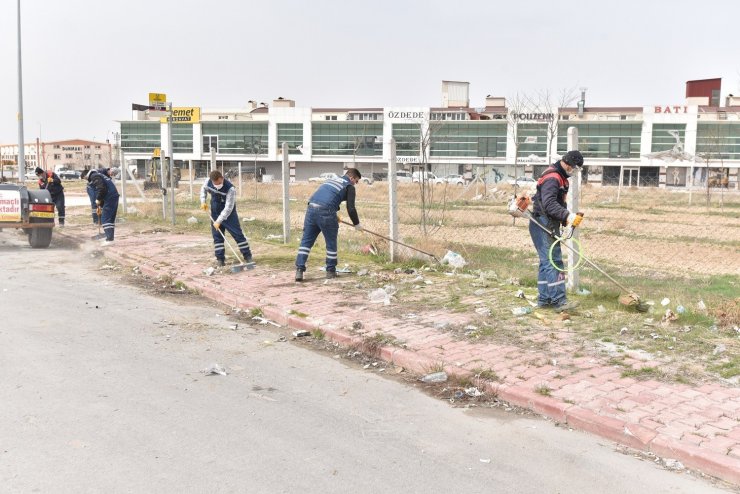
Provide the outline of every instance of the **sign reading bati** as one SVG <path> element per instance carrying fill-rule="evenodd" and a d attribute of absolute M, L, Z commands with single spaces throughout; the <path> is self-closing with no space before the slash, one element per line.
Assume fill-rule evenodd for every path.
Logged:
<path fill-rule="evenodd" d="M 687 113 L 687 106 L 673 105 L 675 106 L 664 106 L 666 107 L 658 106 L 654 106 L 654 113 L 675 113 L 673 114 L 680 113 Z"/>

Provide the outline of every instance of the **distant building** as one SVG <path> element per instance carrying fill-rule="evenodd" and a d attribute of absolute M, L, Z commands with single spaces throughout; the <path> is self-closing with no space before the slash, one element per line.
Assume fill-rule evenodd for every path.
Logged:
<path fill-rule="evenodd" d="M 453 174 L 485 176 L 489 180 L 518 176 L 535 177 L 566 151 L 568 128 L 578 129 L 578 147 L 586 158 L 583 177 L 590 185 L 681 188 L 706 185 L 737 189 L 740 164 L 740 97 L 729 95 L 720 107 L 720 78 L 686 82 L 686 101 L 656 102 L 654 106 L 587 107 L 584 93 L 574 107 L 537 108 L 489 95 L 482 107 L 470 107 L 467 82 L 443 80 L 441 107 L 312 108 L 296 106 L 291 99 L 277 98 L 270 104 L 250 102 L 246 107 L 218 109 L 179 107 L 173 108 L 172 143 L 176 167 L 192 167 L 197 176 L 206 176 L 213 152 L 218 167 L 233 171 L 240 164 L 244 172 L 281 176 L 282 142 L 288 143 L 291 180 L 302 181 L 326 171 L 341 174 L 346 167 L 356 167 L 365 175 L 384 175 L 390 155 L 390 139 L 395 139 L 398 167 L 409 169 L 424 167 L 439 176 Z M 140 172 L 167 147 L 168 124 L 161 113 L 134 110 L 131 120 L 120 121 L 121 147 L 128 164 L 136 166 Z"/>
<path fill-rule="evenodd" d="M 82 171 L 103 167 L 110 167 L 112 162 L 111 157 L 111 145 L 106 142 L 99 142 L 76 139 L 46 142 L 39 141 L 25 144 L 24 149 L 25 166 L 27 172 L 32 171 L 38 166 L 46 170 L 56 171 L 62 169 L 68 169 Z M 8 170 L 17 171 L 18 149 L 18 144 L 0 144 L 0 157 L 6 175 Z"/>

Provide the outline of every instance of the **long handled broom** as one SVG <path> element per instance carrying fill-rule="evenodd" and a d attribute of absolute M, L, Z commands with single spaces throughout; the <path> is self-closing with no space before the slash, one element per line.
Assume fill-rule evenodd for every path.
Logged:
<path fill-rule="evenodd" d="M 368 230 L 363 227 L 361 230 L 370 234 L 394 243 L 423 254 L 433 258 L 436 262 L 440 263 L 440 260 L 433 254 L 414 247 L 393 239 L 378 233 Z M 353 224 L 340 219 L 340 222 L 346 225 L 353 226 Z"/>
<path fill-rule="evenodd" d="M 224 233 L 220 229 L 215 227 L 215 222 L 209 213 L 207 212 L 209 218 L 212 224 L 213 228 L 219 232 L 224 240 L 224 242 L 230 249 L 239 262 L 239 256 L 234 248 L 231 244 L 226 238 Z M 255 268 L 256 263 L 252 262 L 246 263 L 241 263 L 230 267 L 232 273 L 236 273 L 244 271 L 245 269 L 250 270 Z"/>

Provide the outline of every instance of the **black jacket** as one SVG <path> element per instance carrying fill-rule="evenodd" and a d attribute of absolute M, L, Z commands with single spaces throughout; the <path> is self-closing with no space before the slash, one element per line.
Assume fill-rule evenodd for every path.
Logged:
<path fill-rule="evenodd" d="M 566 223 L 569 213 L 567 206 L 566 199 L 569 188 L 568 175 L 562 167 L 559 160 L 550 166 L 539 178 L 537 188 L 537 192 L 533 198 L 534 212 L 535 215 L 546 215 L 551 219 Z"/>
<path fill-rule="evenodd" d="M 53 199 L 57 197 L 61 194 L 63 194 L 64 188 L 62 185 L 61 180 L 57 174 L 48 170 L 39 180 L 38 184 L 40 189 L 44 189 L 48 190 Z M 48 180 L 50 177 L 52 180 L 50 183 Z"/>

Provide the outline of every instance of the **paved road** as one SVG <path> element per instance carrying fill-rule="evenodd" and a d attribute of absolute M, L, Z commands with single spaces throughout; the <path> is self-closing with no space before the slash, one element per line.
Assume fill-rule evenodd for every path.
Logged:
<path fill-rule="evenodd" d="M 287 342 L 277 342 L 277 333 L 245 326 L 234 332 L 220 308 L 152 297 L 118 281 L 114 273 L 98 270 L 102 261 L 89 252 L 53 244 L 49 250 L 33 250 L 13 231 L 0 232 L 0 483 L 2 492 L 149 492 L 352 493 L 399 492 L 633 493 L 638 492 L 703 493 L 724 492 L 687 474 L 674 473 L 617 452 L 604 440 L 554 427 L 551 423 L 496 411 L 470 413 L 424 395 L 417 390 Z M 199 371 L 216 362 L 228 368 L 227 376 L 206 376 Z"/>

